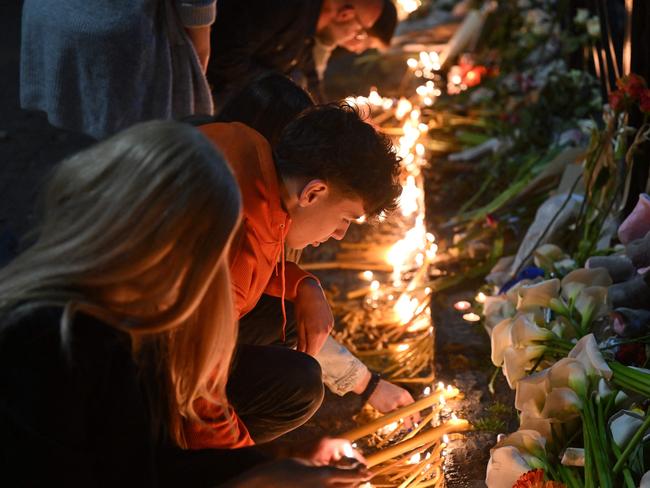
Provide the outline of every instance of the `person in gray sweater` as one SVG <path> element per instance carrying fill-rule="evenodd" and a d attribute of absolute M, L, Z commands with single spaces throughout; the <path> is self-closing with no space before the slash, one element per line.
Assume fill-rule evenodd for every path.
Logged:
<path fill-rule="evenodd" d="M 213 114 L 212 98 L 204 73 L 209 57 L 209 33 L 216 14 L 216 0 L 25 0 L 23 9 L 20 72 L 20 99 L 22 108 L 45 111 L 52 125 L 102 139 L 137 122 L 153 119 L 180 118 L 195 114 Z"/>

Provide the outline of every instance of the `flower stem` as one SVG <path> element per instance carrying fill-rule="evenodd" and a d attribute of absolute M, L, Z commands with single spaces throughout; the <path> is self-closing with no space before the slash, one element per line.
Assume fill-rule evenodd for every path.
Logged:
<path fill-rule="evenodd" d="M 620 472 L 624 465 L 627 459 L 642 439 L 645 433 L 650 427 L 650 414 L 647 414 L 643 423 L 634 435 L 628 444 L 625 448 L 621 456 L 618 460 L 613 469 L 614 473 Z"/>
<path fill-rule="evenodd" d="M 626 488 L 637 488 L 632 477 L 630 469 L 627 466 L 622 469 L 625 482 Z M 616 456 L 617 460 L 621 458 L 621 452 L 619 447 L 613 442 L 611 446 L 615 456 Z"/>

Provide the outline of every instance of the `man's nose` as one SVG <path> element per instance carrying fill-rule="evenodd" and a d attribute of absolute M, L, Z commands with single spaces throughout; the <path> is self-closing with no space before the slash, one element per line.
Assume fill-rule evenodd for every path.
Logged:
<path fill-rule="evenodd" d="M 349 223 L 344 226 L 337 229 L 337 230 L 330 236 L 336 240 L 342 240 L 345 236 L 350 224 Z"/>

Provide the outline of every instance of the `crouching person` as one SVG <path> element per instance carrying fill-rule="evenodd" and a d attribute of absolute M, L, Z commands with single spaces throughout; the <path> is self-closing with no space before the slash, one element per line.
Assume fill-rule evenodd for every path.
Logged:
<path fill-rule="evenodd" d="M 202 126 L 201 130 L 222 151 L 233 168 L 243 195 L 243 223 L 233 241 L 230 263 L 236 306 L 240 319 L 238 346 L 227 388 L 229 398 L 255 442 L 265 442 L 271 440 L 304 423 L 320 405 L 324 390 L 319 365 L 313 357 L 319 353 L 333 325 L 332 313 L 317 279 L 283 257 L 285 246 L 299 250 L 309 245 L 317 246 L 331 238 L 342 240 L 350 225 L 363 216 L 370 218 L 395 207 L 401 188 L 398 182 L 399 161 L 389 140 L 364 121 L 353 107 L 343 104 L 319 106 L 307 110 L 286 126 L 273 149 L 259 133 L 239 123 L 215 123 Z M 380 394 L 391 399 L 385 403 L 391 409 L 413 401 L 407 391 L 383 381 Z M 206 427 L 195 423 L 188 431 L 188 437 L 195 447 L 213 446 L 218 441 Z M 201 412 L 204 417 L 211 418 L 211 406 L 205 402 Z M 281 307 L 277 307 L 274 297 L 280 298 Z M 363 377 L 362 382 L 367 384 L 371 378 Z"/>

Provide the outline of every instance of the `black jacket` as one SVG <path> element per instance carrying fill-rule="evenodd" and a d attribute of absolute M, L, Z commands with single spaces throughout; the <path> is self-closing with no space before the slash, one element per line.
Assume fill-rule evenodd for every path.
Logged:
<path fill-rule="evenodd" d="M 60 323 L 62 308 L 39 308 L 29 313 L 0 320 L 0 486 L 13 487 L 163 487 L 211 487 L 265 460 L 256 449 L 185 451 L 170 446 L 169 442 L 154 435 L 149 398 L 142 386 L 140 373 L 132 358 L 129 336 L 88 316 L 77 315 L 71 327 L 69 348 L 63 347 Z"/>
<path fill-rule="evenodd" d="M 314 35 L 323 0 L 218 0 L 216 20 L 211 31 L 211 54 L 206 76 L 212 87 L 218 105 L 227 95 L 241 88 L 248 82 L 264 72 L 275 71 L 288 75 L 294 75 L 296 71 L 304 78 L 308 89 L 318 98 L 318 78 L 314 67 L 313 56 Z"/>

